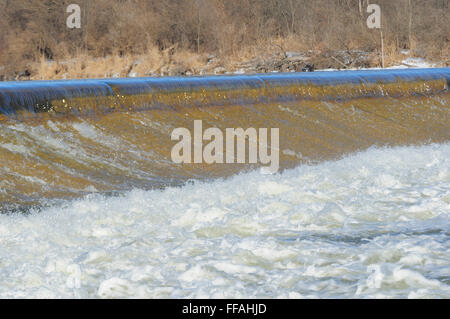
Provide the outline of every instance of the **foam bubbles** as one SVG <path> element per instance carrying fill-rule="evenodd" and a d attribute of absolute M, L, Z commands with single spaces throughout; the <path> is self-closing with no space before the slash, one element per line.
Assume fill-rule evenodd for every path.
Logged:
<path fill-rule="evenodd" d="M 105 196 L 97 194 L 51 206 L 28 215 L 0 215 L 0 297 L 165 298 L 227 298 L 262 297 L 301 298 L 324 297 L 408 297 L 413 298 L 450 297 L 449 276 L 450 144 L 372 149 L 336 161 L 298 167 L 279 174 L 266 175 L 256 171 L 203 183 L 198 182 L 181 187 L 147 191 L 137 189 L 120 196 Z"/>

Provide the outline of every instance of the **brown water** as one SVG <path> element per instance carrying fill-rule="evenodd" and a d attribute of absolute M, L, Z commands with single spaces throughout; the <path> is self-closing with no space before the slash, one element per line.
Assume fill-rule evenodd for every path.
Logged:
<path fill-rule="evenodd" d="M 254 169 L 258 165 L 250 164 L 174 164 L 171 160 L 170 153 L 174 143 L 170 138 L 172 130 L 178 127 L 185 127 L 193 131 L 194 120 L 203 120 L 203 128 L 216 127 L 224 130 L 228 128 L 280 128 L 280 169 L 290 168 L 305 162 L 314 162 L 335 158 L 376 145 L 406 145 L 448 141 L 450 137 L 450 96 L 446 90 L 438 94 L 413 96 L 360 98 L 340 101 L 332 100 L 303 100 L 280 103 L 192 107 L 182 106 L 134 111 L 118 111 L 105 114 L 83 115 L 57 115 L 47 114 L 22 118 L 21 120 L 5 119 L 0 122 L 0 202 L 4 207 L 36 205 L 53 199 L 78 197 L 91 192 L 119 192 L 135 188 L 147 189 L 181 184 L 190 179 L 208 179 L 230 176 L 240 171 Z"/>

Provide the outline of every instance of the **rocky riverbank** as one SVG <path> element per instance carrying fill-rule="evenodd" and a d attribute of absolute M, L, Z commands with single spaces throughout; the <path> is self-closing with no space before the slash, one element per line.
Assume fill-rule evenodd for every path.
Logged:
<path fill-rule="evenodd" d="M 163 51 L 140 56 L 119 57 L 113 56 L 102 58 L 90 58 L 86 56 L 82 56 L 66 61 L 43 60 L 30 65 L 25 69 L 9 74 L 1 74 L 5 67 L 0 66 L 0 80 L 31 80 L 85 78 L 99 78 L 180 76 L 269 73 L 278 72 L 312 72 L 318 70 L 337 70 L 375 68 L 381 67 L 381 60 L 379 54 L 360 50 L 332 51 L 311 51 L 305 52 L 281 51 L 257 55 L 257 56 L 245 59 L 226 59 L 213 55 L 200 55 L 184 52 L 176 52 L 173 47 Z M 429 64 L 425 60 L 409 57 L 409 52 L 404 51 L 398 57 L 389 59 L 386 67 L 414 67 L 447 66 L 448 62 L 437 64 Z"/>

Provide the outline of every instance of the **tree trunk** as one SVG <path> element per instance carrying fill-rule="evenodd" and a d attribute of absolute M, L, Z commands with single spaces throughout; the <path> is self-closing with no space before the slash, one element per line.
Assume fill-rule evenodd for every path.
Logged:
<path fill-rule="evenodd" d="M 200 6 L 198 2 L 198 1 L 196 1 L 197 11 L 197 54 L 201 53 L 200 52 L 200 40 L 201 22 L 200 10 Z"/>
<path fill-rule="evenodd" d="M 409 23 L 408 28 L 409 46 L 410 51 L 412 48 L 412 0 L 408 0 L 409 12 Z"/>
<path fill-rule="evenodd" d="M 380 31 L 381 41 L 381 54 L 382 66 L 383 70 L 385 68 L 384 51 L 384 42 L 383 31 L 381 27 Z"/>

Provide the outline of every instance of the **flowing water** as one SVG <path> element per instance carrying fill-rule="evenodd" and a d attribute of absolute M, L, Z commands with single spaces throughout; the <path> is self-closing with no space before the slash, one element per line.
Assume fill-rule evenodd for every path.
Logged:
<path fill-rule="evenodd" d="M 0 84 L 0 216 L 0 297 L 85 297 L 90 298 L 141 297 L 145 298 L 258 297 L 308 298 L 315 297 L 450 297 L 450 113 L 448 89 L 449 69 L 403 71 L 316 73 L 312 75 L 295 75 L 169 79 L 104 80 L 13 83 Z M 192 129 L 194 120 L 203 120 L 205 128 L 280 128 L 280 173 L 270 175 L 257 164 L 174 164 L 171 160 L 171 131 L 179 126 Z"/>

